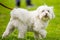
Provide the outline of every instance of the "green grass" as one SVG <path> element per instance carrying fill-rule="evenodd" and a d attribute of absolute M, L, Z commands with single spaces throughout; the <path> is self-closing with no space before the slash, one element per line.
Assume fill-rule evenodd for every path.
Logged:
<path fill-rule="evenodd" d="M 24 8 L 30 10 L 34 10 L 39 6 L 43 5 L 44 3 L 44 2 L 49 6 L 54 6 L 54 12 L 56 17 L 54 18 L 56 19 L 51 20 L 46 30 L 47 30 L 48 34 L 47 32 L 47 37 L 44 39 L 41 40 L 60 40 L 60 0 L 32 0 L 32 4 L 36 5 L 32 8 L 30 8 L 28 9 L 26 5 L 25 0 L 21 0 L 21 8 Z M 7 38 L 3 39 L 1 37 L 2 35 L 5 30 L 10 18 L 10 10 L 5 8 L 1 6 L 0 7 L 0 40 L 18 40 L 17 36 L 18 34 L 17 28 L 12 34 L 10 34 Z M 4 4 L 9 7 L 13 8 L 17 5 L 15 5 L 15 0 L 0 0 L 0 2 Z M 32 33 L 27 33 L 25 38 L 29 39 L 34 40 L 33 35 Z"/>

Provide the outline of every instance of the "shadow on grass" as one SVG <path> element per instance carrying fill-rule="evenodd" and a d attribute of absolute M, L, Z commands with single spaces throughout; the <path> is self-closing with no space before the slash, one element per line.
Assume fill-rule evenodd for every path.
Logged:
<path fill-rule="evenodd" d="M 35 40 L 34 37 L 32 37 L 28 36 L 23 39 L 18 39 L 18 38 L 14 36 L 10 36 L 6 38 L 1 39 L 3 38 L 0 36 L 0 40 Z M 42 40 L 60 40 L 60 38 L 57 38 L 53 37 L 55 38 L 51 37 L 47 37 L 44 39 L 39 39 Z"/>
<path fill-rule="evenodd" d="M 18 38 L 14 36 L 10 36 L 2 39 L 1 35 L 0 37 L 0 40 L 35 40 L 34 37 L 26 37 L 23 39 L 18 39 Z"/>

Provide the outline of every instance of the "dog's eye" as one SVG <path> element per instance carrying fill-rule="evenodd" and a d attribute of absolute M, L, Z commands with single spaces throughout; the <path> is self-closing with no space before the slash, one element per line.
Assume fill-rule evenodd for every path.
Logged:
<path fill-rule="evenodd" d="M 49 10 L 46 11 L 51 12 Z"/>
<path fill-rule="evenodd" d="M 44 12 L 44 10 L 41 11 Z"/>

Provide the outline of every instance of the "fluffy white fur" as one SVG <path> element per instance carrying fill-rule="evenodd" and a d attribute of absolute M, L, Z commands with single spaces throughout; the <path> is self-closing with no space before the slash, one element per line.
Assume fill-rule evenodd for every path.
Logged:
<path fill-rule="evenodd" d="M 55 17 L 53 10 L 53 7 L 51 7 L 44 5 L 45 6 L 41 6 L 37 8 L 37 9 L 33 11 L 29 11 L 25 9 L 19 8 L 14 8 L 11 12 L 11 17 L 6 29 L 2 36 L 3 38 L 7 36 L 9 34 L 15 29 L 13 28 L 17 28 L 19 32 L 18 37 L 19 38 L 24 38 L 25 33 L 28 31 L 33 31 L 35 35 L 34 37 L 38 38 L 41 34 L 41 37 L 45 38 L 47 33 L 45 29 L 47 27 L 49 20 Z"/>

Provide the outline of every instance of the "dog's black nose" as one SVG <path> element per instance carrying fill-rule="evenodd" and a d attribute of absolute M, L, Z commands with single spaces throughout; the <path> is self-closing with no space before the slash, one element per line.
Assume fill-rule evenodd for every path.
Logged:
<path fill-rule="evenodd" d="M 45 17 L 47 17 L 48 16 L 46 12 Z"/>
<path fill-rule="evenodd" d="M 44 16 L 47 16 L 47 12 L 46 15 Z"/>

